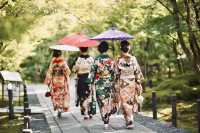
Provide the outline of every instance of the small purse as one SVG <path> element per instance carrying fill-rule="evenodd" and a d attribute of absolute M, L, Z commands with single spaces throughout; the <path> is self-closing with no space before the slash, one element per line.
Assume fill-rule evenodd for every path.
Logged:
<path fill-rule="evenodd" d="M 138 102 L 141 106 L 143 104 L 144 98 L 141 94 L 139 97 L 138 95 Z"/>
<path fill-rule="evenodd" d="M 47 90 L 45 94 L 45 97 L 50 97 L 51 95 L 51 90 L 50 92 L 49 87 L 47 87 Z"/>
<path fill-rule="evenodd" d="M 51 92 L 49 91 L 48 90 L 45 94 L 45 97 L 50 97 L 51 96 Z"/>

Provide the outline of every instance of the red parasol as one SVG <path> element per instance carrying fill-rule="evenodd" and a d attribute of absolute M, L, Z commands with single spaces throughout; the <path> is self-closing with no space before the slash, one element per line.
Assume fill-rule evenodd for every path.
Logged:
<path fill-rule="evenodd" d="M 97 46 L 98 44 L 98 42 L 94 40 L 92 40 L 87 36 L 83 34 L 79 33 L 75 33 L 70 35 L 69 35 L 59 40 L 58 43 L 59 44 L 65 45 L 69 45 L 79 47 L 88 47 Z"/>

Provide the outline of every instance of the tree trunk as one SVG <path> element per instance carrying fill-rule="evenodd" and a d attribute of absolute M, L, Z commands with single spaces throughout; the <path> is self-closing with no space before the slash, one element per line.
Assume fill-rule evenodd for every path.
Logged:
<path fill-rule="evenodd" d="M 197 40 L 195 35 L 192 30 L 192 25 L 191 21 L 190 8 L 189 2 L 188 0 L 184 0 L 185 7 L 187 14 L 186 20 L 189 34 L 189 42 L 193 55 L 193 62 L 194 68 L 196 72 L 200 73 L 200 67 L 199 69 L 200 60 L 199 62 L 200 58 L 200 48 L 199 48 Z"/>
<path fill-rule="evenodd" d="M 148 56 L 148 54 L 145 61 L 145 75 L 148 80 L 149 78 L 149 64 L 148 59 L 149 61 Z M 150 38 L 148 37 L 146 41 L 146 44 L 144 50 L 148 53 L 149 53 L 151 49 L 150 46 Z"/>
<path fill-rule="evenodd" d="M 158 2 L 169 11 L 169 14 L 170 12 L 173 16 L 173 11 L 169 8 L 167 4 L 163 4 L 165 3 L 161 0 L 155 0 Z M 180 12 L 178 10 L 178 13 L 181 17 L 184 21 L 185 20 L 184 15 Z"/>
<path fill-rule="evenodd" d="M 178 70 L 179 70 L 179 73 L 182 73 L 184 71 L 182 69 L 182 65 L 180 59 L 178 59 L 179 54 L 178 53 L 176 45 L 176 42 L 174 40 L 172 44 L 173 50 L 174 52 L 176 57 Z"/>
<path fill-rule="evenodd" d="M 188 0 L 184 0 L 184 2 L 187 14 L 186 20 L 189 34 L 189 39 L 190 45 L 194 45 L 192 46 L 194 51 L 192 51 L 194 55 L 200 55 L 200 48 L 199 48 L 197 40 L 195 35 L 192 29 L 192 23 L 190 9 L 189 1 Z"/>
<path fill-rule="evenodd" d="M 195 0 L 191 0 L 192 1 L 193 8 L 195 13 L 195 19 L 196 19 L 196 22 L 199 29 L 200 29 L 200 12 L 199 13 L 198 4 L 195 2 Z M 200 5 L 199 5 L 200 6 Z M 199 8 L 200 8 L 200 7 Z"/>
<path fill-rule="evenodd" d="M 183 38 L 183 36 L 180 25 L 180 23 L 181 25 L 179 16 L 178 12 L 179 12 L 176 0 L 170 0 L 171 3 L 173 8 L 173 15 L 175 23 L 176 29 L 177 34 L 179 39 L 180 44 L 184 52 L 187 56 L 190 61 L 192 60 L 192 56 L 190 51 L 186 46 L 185 42 Z"/>

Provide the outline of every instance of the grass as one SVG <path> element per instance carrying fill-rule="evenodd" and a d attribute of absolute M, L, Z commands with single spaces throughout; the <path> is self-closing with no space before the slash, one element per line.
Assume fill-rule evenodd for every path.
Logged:
<path fill-rule="evenodd" d="M 197 133 L 197 118 L 196 120 L 197 114 L 197 110 L 196 99 L 200 98 L 200 80 L 193 74 L 187 74 L 179 76 L 169 79 L 164 80 L 157 86 L 151 89 L 149 88 L 145 89 L 147 90 L 143 94 L 145 98 L 143 109 L 143 111 L 147 112 L 147 113 L 151 111 L 151 99 L 152 91 L 156 91 L 157 99 L 158 117 L 161 120 L 168 121 L 166 122 L 171 122 L 171 109 L 170 96 L 176 94 L 177 98 L 177 102 L 178 120 L 178 127 L 187 129 L 193 133 Z"/>
<path fill-rule="evenodd" d="M 20 133 L 22 131 L 23 125 L 23 118 L 21 114 L 15 114 L 15 119 L 11 121 L 9 121 L 8 116 L 6 113 L 0 113 L 0 133 Z"/>
<path fill-rule="evenodd" d="M 179 128 L 183 128 L 187 129 L 193 133 L 196 133 L 197 131 L 197 121 L 196 116 L 197 118 L 197 111 L 196 113 L 197 108 L 196 103 L 192 102 L 182 101 L 178 101 L 177 105 L 177 109 L 178 115 L 177 114 L 178 121 L 177 119 L 178 126 Z M 157 104 L 158 112 L 158 119 L 161 120 L 168 122 L 171 122 L 171 105 L 170 103 L 165 101 L 166 100 L 162 100 Z M 145 102 L 144 105 L 143 111 L 148 114 L 150 114 L 151 110 L 150 103 L 148 102 Z M 151 91 L 148 91 L 144 93 L 145 101 L 146 101 L 151 98 Z M 157 94 L 158 97 L 163 95 L 163 93 L 159 94 L 161 95 Z M 167 92 L 166 90 L 165 92 Z"/>
<path fill-rule="evenodd" d="M 10 121 L 9 122 L 8 114 L 6 113 L 0 113 L 0 133 L 20 133 L 22 131 L 23 125 L 23 116 L 20 114 L 15 114 L 15 116 L 14 120 Z M 6 100 L 2 102 L 1 98 L 0 100 L 0 108 L 7 107 L 8 105 L 8 101 Z M 14 101 L 14 106 L 18 106 L 19 104 L 19 102 L 18 101 Z M 22 100 L 21 103 L 22 105 Z"/>

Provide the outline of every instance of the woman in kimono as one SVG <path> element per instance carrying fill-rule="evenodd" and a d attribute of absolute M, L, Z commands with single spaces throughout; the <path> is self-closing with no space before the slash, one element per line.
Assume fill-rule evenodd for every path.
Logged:
<path fill-rule="evenodd" d="M 96 93 L 96 97 L 97 101 L 100 111 L 101 116 L 104 123 L 104 128 L 106 129 L 108 128 L 109 120 L 110 115 L 115 111 L 112 105 L 112 97 L 113 85 L 114 75 L 114 71 L 113 66 L 114 68 L 114 62 L 106 53 L 108 49 L 108 43 L 104 41 L 100 43 L 98 47 L 98 51 L 100 52 L 100 55 L 95 58 L 94 61 L 89 78 L 91 79 L 93 85 L 94 85 Z"/>
<path fill-rule="evenodd" d="M 89 83 L 87 82 L 88 76 L 91 70 L 91 66 L 93 62 L 93 58 L 87 54 L 88 47 L 81 47 L 80 49 L 81 53 L 77 60 L 73 69 L 77 74 L 77 104 L 80 103 L 80 107 L 81 113 L 84 117 L 84 120 L 87 120 L 88 118 L 92 118 L 92 115 L 91 115 L 89 106 L 91 101 L 91 91 L 89 87 Z"/>
<path fill-rule="evenodd" d="M 141 81 L 143 78 L 140 68 L 135 56 L 130 55 L 129 53 L 130 49 L 130 45 L 128 41 L 122 41 L 121 44 L 121 50 L 122 54 L 121 55 L 118 59 L 116 63 L 116 71 L 118 79 L 118 93 L 122 109 L 123 114 L 125 119 L 127 128 L 129 129 L 133 128 L 133 113 L 137 112 L 138 110 L 138 96 L 140 96 L 142 92 Z"/>
<path fill-rule="evenodd" d="M 46 75 L 45 84 L 47 84 L 49 86 L 51 95 L 51 98 L 55 112 L 57 109 L 58 113 L 58 117 L 61 117 L 61 112 L 67 112 L 69 108 L 70 97 L 69 90 L 69 80 L 70 70 L 68 66 L 64 60 L 61 56 L 61 54 L 62 54 L 60 50 L 54 50 L 53 53 L 53 57 L 50 64 L 49 68 Z"/>

